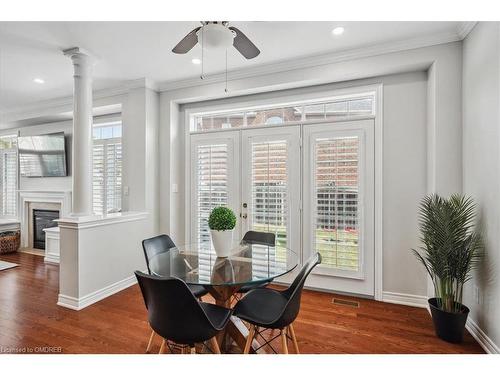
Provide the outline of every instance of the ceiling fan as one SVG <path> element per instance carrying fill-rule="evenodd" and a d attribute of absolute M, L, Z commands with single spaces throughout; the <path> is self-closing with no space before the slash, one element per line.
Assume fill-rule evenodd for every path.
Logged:
<path fill-rule="evenodd" d="M 229 25 L 229 21 L 201 21 L 202 26 L 195 28 L 182 39 L 171 51 L 177 54 L 184 54 L 188 52 L 198 43 L 202 44 L 202 48 L 219 49 L 227 49 L 232 45 L 247 59 L 252 59 L 259 55 L 261 51 L 247 37 L 243 32 L 235 27 Z"/>

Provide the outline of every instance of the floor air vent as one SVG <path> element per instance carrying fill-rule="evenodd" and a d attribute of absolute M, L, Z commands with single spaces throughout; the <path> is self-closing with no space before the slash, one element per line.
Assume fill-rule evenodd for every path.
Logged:
<path fill-rule="evenodd" d="M 359 302 L 351 300 L 342 299 L 338 298 L 333 298 L 332 303 L 335 304 L 339 305 L 352 307 L 359 308 L 360 306 Z"/>

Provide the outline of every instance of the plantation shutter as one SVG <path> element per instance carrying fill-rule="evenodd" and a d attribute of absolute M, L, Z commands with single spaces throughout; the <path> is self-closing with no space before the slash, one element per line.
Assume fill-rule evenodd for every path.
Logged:
<path fill-rule="evenodd" d="M 276 233 L 276 243 L 285 249 L 287 245 L 287 237 L 288 195 L 287 146 L 287 140 L 278 140 L 280 141 L 262 142 L 253 142 L 251 148 L 251 168 L 252 172 L 251 181 L 251 208 L 250 225 L 253 230 Z"/>
<path fill-rule="evenodd" d="M 197 218 L 198 222 L 197 229 L 197 239 L 199 243 L 206 243 L 210 242 L 210 236 L 208 224 L 208 218 L 212 209 L 217 206 L 228 206 L 228 144 L 210 144 L 208 145 L 198 145 L 196 153 L 196 173 L 197 177 L 196 181 L 197 187 Z"/>
<path fill-rule="evenodd" d="M 121 211 L 122 174 L 122 147 L 121 140 L 115 140 L 117 141 L 110 142 L 106 144 L 106 169 L 105 167 L 106 175 L 106 205 L 107 213 L 117 212 Z"/>
<path fill-rule="evenodd" d="M 107 126 L 99 126 L 94 128 L 93 159 L 93 209 L 95 214 L 105 215 L 106 214 L 120 212 L 122 201 L 121 197 L 122 193 L 122 150 L 121 125 L 112 124 Z"/>
<path fill-rule="evenodd" d="M 2 194 L 1 201 L 2 206 L 1 209 L 1 214 L 7 216 L 16 216 L 17 196 L 17 155 L 16 150 L 10 150 L 8 151 L 0 151 L 0 158 L 1 168 L 0 172 L 1 178 L 1 190 Z"/>
<path fill-rule="evenodd" d="M 99 214 L 103 214 L 104 210 L 104 206 L 105 186 L 104 182 L 105 176 L 104 151 L 104 144 L 98 144 L 94 141 L 93 150 L 93 207 L 94 213 Z"/>
<path fill-rule="evenodd" d="M 313 248 L 320 252 L 323 258 L 322 266 L 356 272 L 359 268 L 359 228 L 358 224 L 359 158 L 359 137 L 355 136 L 347 137 L 321 138 L 315 139 L 314 165 L 315 181 L 315 205 L 314 228 L 315 232 Z"/>

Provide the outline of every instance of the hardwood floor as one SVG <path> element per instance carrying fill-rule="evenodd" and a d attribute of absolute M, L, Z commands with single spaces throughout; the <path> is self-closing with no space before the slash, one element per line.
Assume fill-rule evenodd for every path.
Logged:
<path fill-rule="evenodd" d="M 1 260 L 19 263 L 20 267 L 0 272 L 0 352 L 17 350 L 35 352 L 48 347 L 56 352 L 69 353 L 144 353 L 150 334 L 143 300 L 137 285 L 127 289 L 78 312 L 57 306 L 58 280 L 58 266 L 43 263 L 43 257 L 23 253 L 0 256 Z M 459 345 L 447 343 L 435 337 L 430 316 L 425 309 L 389 304 L 357 298 L 339 297 L 359 301 L 360 308 L 332 304 L 332 294 L 304 290 L 300 313 L 294 327 L 301 353 L 483 353 L 482 349 L 467 332 L 463 343 Z M 151 351 L 158 352 L 160 341 L 157 337 Z M 275 346 L 278 351 L 281 345 L 278 338 Z M 290 352 L 294 353 L 293 346 L 289 343 Z"/>

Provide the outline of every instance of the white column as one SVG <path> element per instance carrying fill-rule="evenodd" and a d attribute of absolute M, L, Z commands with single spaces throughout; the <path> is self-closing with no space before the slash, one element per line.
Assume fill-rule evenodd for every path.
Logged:
<path fill-rule="evenodd" d="M 72 215 L 79 216 L 91 215 L 93 213 L 92 204 L 92 109 L 93 105 L 92 94 L 92 63 L 91 58 L 88 53 L 77 47 L 62 51 L 65 55 L 70 57 L 72 61 L 74 69 L 73 119 L 73 135 L 72 148 L 73 152 L 72 163 Z"/>

